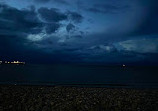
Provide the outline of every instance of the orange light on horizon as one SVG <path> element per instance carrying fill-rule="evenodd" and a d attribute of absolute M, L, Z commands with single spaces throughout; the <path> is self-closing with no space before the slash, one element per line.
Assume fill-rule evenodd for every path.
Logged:
<path fill-rule="evenodd" d="M 7 64 L 25 64 L 25 62 L 15 61 L 11 62 L 7 61 L 4 61 L 4 63 Z M 0 65 L 1 63 L 2 65 L 3 61 L 0 61 Z"/>

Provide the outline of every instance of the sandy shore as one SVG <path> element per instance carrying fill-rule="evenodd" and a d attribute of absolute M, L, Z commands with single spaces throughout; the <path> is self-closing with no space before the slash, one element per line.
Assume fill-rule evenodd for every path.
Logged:
<path fill-rule="evenodd" d="M 0 88 L 0 111 L 129 111 L 150 111 L 150 110 L 154 111 L 158 111 L 158 89 L 133 89 L 113 88 L 92 88 L 70 87 L 66 87 L 58 86 L 54 87 L 34 86 L 17 86 L 1 85 Z"/>

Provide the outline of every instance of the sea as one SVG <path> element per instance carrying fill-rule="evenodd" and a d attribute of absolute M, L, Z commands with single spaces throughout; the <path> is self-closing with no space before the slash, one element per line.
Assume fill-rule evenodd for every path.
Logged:
<path fill-rule="evenodd" d="M 24 85 L 45 85 L 54 86 L 59 85 L 66 86 L 97 87 L 118 87 L 137 88 L 158 88 L 158 66 L 124 66 L 126 67 L 121 66 L 117 66 L 97 65 L 93 65 L 73 64 L 28 64 L 24 65 L 0 65 L 0 84 Z"/>

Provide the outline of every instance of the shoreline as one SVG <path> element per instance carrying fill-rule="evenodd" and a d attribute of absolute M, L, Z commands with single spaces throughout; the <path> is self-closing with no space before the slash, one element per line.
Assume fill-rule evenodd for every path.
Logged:
<path fill-rule="evenodd" d="M 153 89 L 158 90 L 158 86 L 148 86 L 134 85 L 118 84 L 62 84 L 56 83 L 52 84 L 50 83 L 46 84 L 48 83 L 42 84 L 43 83 L 39 84 L 20 83 L 14 82 L 16 83 L 7 83 L 9 84 L 4 83 L 0 83 L 0 87 L 3 86 L 19 86 L 23 87 L 21 86 L 28 87 L 69 87 L 84 88 L 100 88 L 115 89 L 122 89 L 120 88 L 125 89 L 139 89 L 137 90 L 141 89 L 139 90 L 144 89 L 151 90 Z"/>

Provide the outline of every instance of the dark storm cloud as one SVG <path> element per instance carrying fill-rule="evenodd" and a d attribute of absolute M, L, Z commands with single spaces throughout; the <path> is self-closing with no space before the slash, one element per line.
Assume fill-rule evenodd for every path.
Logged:
<path fill-rule="evenodd" d="M 95 0 L 87 5 L 87 7 L 80 7 L 86 10 L 80 10 L 78 5 L 78 10 L 68 10 L 75 7 L 74 4 L 70 5 L 68 9 L 62 6 L 58 8 L 50 8 L 50 5 L 48 3 L 56 4 L 57 2 L 61 4 L 60 5 L 68 3 L 63 0 L 33 0 L 39 3 L 44 7 L 43 8 L 39 7 L 36 11 L 35 7 L 30 7 L 30 9 L 24 9 L 16 5 L 14 6 L 15 8 L 5 5 L 0 5 L 0 57 L 6 58 L 9 57 L 23 58 L 27 57 L 33 61 L 33 60 L 50 62 L 54 61 L 61 62 L 66 61 L 73 62 L 71 61 L 88 62 L 116 62 L 125 61 L 127 62 L 143 60 L 146 57 L 152 58 L 154 56 L 157 61 L 157 57 L 154 55 L 158 53 L 158 39 L 152 39 L 151 40 L 151 36 L 145 38 L 150 38 L 150 39 L 144 40 L 144 36 L 139 38 L 134 35 L 145 34 L 154 34 L 158 32 L 158 17 L 157 13 L 158 11 L 157 4 L 156 0 L 152 0 L 153 2 L 149 4 L 147 2 L 142 1 L 147 8 L 147 16 L 140 17 L 143 18 L 142 23 L 133 28 L 129 28 L 129 36 L 123 33 L 128 32 L 123 29 L 128 29 L 126 26 L 132 27 L 131 25 L 137 23 L 137 16 L 141 15 L 141 13 L 145 13 L 138 10 L 141 6 L 135 5 L 135 3 L 132 5 L 134 10 L 127 10 L 128 13 L 121 13 L 130 7 L 125 6 L 108 3 L 109 4 L 95 4 Z M 103 28 L 108 29 L 108 25 L 113 28 L 104 32 L 100 32 Z M 94 22 L 89 24 L 85 21 L 90 17 Z M 110 13 L 118 13 L 111 16 L 107 15 Z M 102 15 L 96 16 L 96 13 L 102 13 Z M 86 2 L 81 5 L 86 6 L 87 2 Z M 119 22 L 121 25 L 115 27 Z M 153 53 L 151 57 L 149 53 Z M 139 13 L 137 15 L 137 8 Z M 117 30 L 124 30 L 121 32 Z M 132 20 L 132 17 L 136 19 Z M 88 29 L 87 27 L 93 27 Z M 81 15 L 82 12 L 84 16 Z M 85 32 L 88 30 L 88 33 Z M 69 36 L 69 39 L 66 38 Z M 46 3 L 44 5 L 41 4 Z M 70 32 L 69 34 L 66 32 Z M 55 33 L 54 35 L 51 33 Z M 95 32 L 100 31 L 97 33 Z"/>
<path fill-rule="evenodd" d="M 67 32 L 69 32 L 75 28 L 75 26 L 73 24 L 69 23 L 66 27 Z"/>
<path fill-rule="evenodd" d="M 43 20 L 46 22 L 55 22 L 55 23 L 63 21 L 68 21 L 66 20 L 73 21 L 75 23 L 81 23 L 83 19 L 83 16 L 80 14 L 76 12 L 72 12 L 70 11 L 63 13 L 65 12 L 59 12 L 61 11 L 55 8 L 48 9 L 48 8 L 43 7 L 39 9 L 38 8 L 38 12 Z"/>
<path fill-rule="evenodd" d="M 49 9 L 44 7 L 43 7 L 39 9 L 38 8 L 38 12 L 42 18 L 43 19 L 47 22 L 57 22 L 62 21 L 67 19 L 67 15 L 63 13 L 61 13 L 58 9 L 54 8 Z"/>
<path fill-rule="evenodd" d="M 43 21 L 39 20 L 37 11 L 36 13 L 35 10 L 35 8 L 33 6 L 28 9 L 24 9 L 20 10 L 6 5 L 0 5 L 1 12 L 0 15 L 0 34 L 7 35 L 16 35 L 23 36 L 24 33 L 26 37 L 27 34 L 36 34 L 40 33 L 45 27 L 46 33 L 51 34 L 51 33 L 55 33 L 60 27 L 61 26 L 59 22 L 67 19 L 67 15 L 59 12 L 58 11 L 57 9 L 50 9 L 50 10 L 46 8 L 41 8 L 40 7 L 39 12 L 43 19 L 47 20 L 45 21 Z M 49 22 L 51 23 L 48 23 Z"/>
<path fill-rule="evenodd" d="M 80 14 L 76 12 L 74 12 L 68 11 L 67 13 L 70 20 L 75 21 L 73 22 L 78 23 L 82 22 L 83 18 L 84 17 Z"/>
<path fill-rule="evenodd" d="M 51 24 L 47 24 L 46 27 L 46 33 L 49 34 L 54 33 L 60 28 L 60 24 L 56 23 L 49 23 Z"/>
<path fill-rule="evenodd" d="M 32 32 L 36 33 L 37 31 L 37 33 L 41 30 L 42 26 L 42 24 L 38 19 L 36 12 L 32 9 L 28 10 L 22 9 L 24 10 L 19 10 L 15 8 L 10 7 L 6 5 L 0 5 L 1 12 L 0 15 L 0 31 L 1 33 L 5 32 L 12 33 L 28 33 Z"/>
<path fill-rule="evenodd" d="M 0 4 L 0 12 L 1 10 L 0 17 L 0 34 L 5 35 L 12 35 L 25 36 L 23 35 L 24 33 L 26 37 L 29 34 L 37 34 L 39 33 L 45 28 L 47 34 L 55 33 L 61 26 L 60 21 L 67 21 L 69 16 L 71 17 L 69 19 L 76 22 L 81 22 L 82 16 L 79 14 L 75 12 L 68 12 L 63 13 L 58 10 L 59 9 L 53 8 L 49 9 L 44 7 L 39 9 L 38 8 L 38 13 L 34 10 L 36 10 L 35 7 L 31 6 L 30 9 L 21 9 L 21 10 L 5 5 Z M 67 28 L 67 31 L 72 29 L 73 27 L 69 25 Z M 38 14 L 39 14 L 44 21 L 42 21 L 38 18 Z"/>
<path fill-rule="evenodd" d="M 13 60 L 16 58 L 20 58 L 18 59 L 24 58 L 27 53 L 28 55 L 27 50 L 32 48 L 29 46 L 26 47 L 25 44 L 29 43 L 28 42 L 26 39 L 27 35 L 31 33 L 39 33 L 41 30 L 43 26 L 42 26 L 43 24 L 39 21 L 36 13 L 35 12 L 34 8 L 33 8 L 26 10 L 27 9 L 19 10 L 18 9 L 5 5 L 0 5 L 0 53 L 1 51 L 0 56 L 6 60 Z"/>

